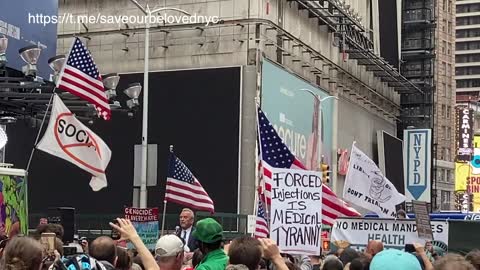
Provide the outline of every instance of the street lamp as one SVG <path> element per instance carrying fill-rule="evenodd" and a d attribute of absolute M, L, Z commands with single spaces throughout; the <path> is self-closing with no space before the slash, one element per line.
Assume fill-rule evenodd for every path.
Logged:
<path fill-rule="evenodd" d="M 1 36 L 3 37 L 0 37 L 0 68 L 3 68 L 7 62 L 6 53 L 6 52 L 8 45 L 8 38 L 4 37 L 6 36 Z"/>
<path fill-rule="evenodd" d="M 146 15 L 145 22 L 145 45 L 144 68 L 143 100 L 142 119 L 142 136 L 141 159 L 141 174 L 140 189 L 139 204 L 140 208 L 147 208 L 147 165 L 148 127 L 148 96 L 149 88 L 148 84 L 149 66 L 149 37 L 150 19 L 152 15 L 161 11 L 171 10 L 176 11 L 182 13 L 186 15 L 190 15 L 189 13 L 183 10 L 176 8 L 159 8 L 151 10 L 147 4 L 145 8 L 139 4 L 137 0 L 129 0 L 136 6 Z"/>
<path fill-rule="evenodd" d="M 303 89 L 298 89 L 298 91 L 302 91 L 310 93 L 317 101 L 319 104 L 319 109 L 320 113 L 319 118 L 320 123 L 318 123 L 319 128 L 317 128 L 317 132 L 323 124 L 322 111 L 322 102 L 323 102 L 329 99 L 333 98 L 338 100 L 338 97 L 334 96 L 327 96 L 322 98 L 317 94 L 313 91 L 309 89 L 307 89 L 301 88 Z M 337 183 L 336 182 L 336 178 L 334 173 L 332 173 L 332 176 L 334 176 L 332 180 L 332 187 L 334 192 L 336 191 L 336 187 Z M 333 137 L 337 136 L 336 131 L 334 128 L 333 133 Z M 318 143 L 314 146 L 318 149 Z M 321 136 L 320 132 L 318 136 Z M 332 166 L 333 170 L 334 166 Z"/>

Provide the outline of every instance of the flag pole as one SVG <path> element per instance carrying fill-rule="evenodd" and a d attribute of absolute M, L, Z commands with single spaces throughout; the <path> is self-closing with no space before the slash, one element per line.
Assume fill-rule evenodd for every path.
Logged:
<path fill-rule="evenodd" d="M 33 156 L 37 146 L 44 123 L 45 123 L 46 117 L 50 109 L 53 99 L 56 94 L 55 92 L 56 88 L 54 88 L 51 96 L 49 101 L 47 105 L 47 108 L 44 115 L 38 132 L 29 158 L 26 169 L 27 175 L 29 170 Z"/>
<path fill-rule="evenodd" d="M 165 199 L 163 200 L 164 204 L 162 218 L 161 236 L 165 235 L 164 234 L 165 219 L 166 213 L 167 200 Z M 168 165 L 170 168 L 170 164 L 173 153 L 173 150 L 174 146 L 172 145 L 171 144 L 169 148 L 170 152 L 170 153 Z M 169 169 L 168 167 L 167 172 Z"/>
<path fill-rule="evenodd" d="M 257 136 L 258 140 L 257 141 L 259 153 L 258 156 L 260 162 L 256 164 L 260 164 L 260 173 L 258 173 L 258 177 L 261 177 L 263 176 L 263 168 L 262 159 L 263 161 L 262 154 L 262 147 L 260 127 L 259 119 L 258 110 L 260 107 L 259 100 L 257 97 L 256 100 L 257 105 L 256 112 L 257 132 Z M 262 195 L 265 202 L 267 201 L 266 195 L 265 192 L 265 181 L 262 181 Z M 267 222 L 269 222 L 270 218 L 269 212 L 268 205 L 266 202 L 264 208 L 267 218 Z M 260 186 L 257 182 L 257 189 Z M 259 180 L 258 179 L 257 177 L 257 181 Z"/>
<path fill-rule="evenodd" d="M 255 217 L 255 222 L 256 222 L 258 214 L 258 204 L 259 204 L 258 200 L 261 198 L 259 198 L 258 189 L 255 193 L 254 201 L 254 205 L 253 214 Z M 255 228 L 254 231 L 251 233 L 251 237 L 254 237 L 255 233 Z"/>

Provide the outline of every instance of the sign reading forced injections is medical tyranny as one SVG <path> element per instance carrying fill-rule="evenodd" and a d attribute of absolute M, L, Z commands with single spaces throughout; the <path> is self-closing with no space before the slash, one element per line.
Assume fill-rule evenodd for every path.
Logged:
<path fill-rule="evenodd" d="M 302 254 L 319 255 L 321 244 L 322 213 L 321 209 L 322 205 L 322 177 L 321 173 L 313 171 L 282 169 L 274 169 L 272 173 L 272 199 L 270 217 L 270 237 L 275 240 L 282 252 L 293 254 Z"/>

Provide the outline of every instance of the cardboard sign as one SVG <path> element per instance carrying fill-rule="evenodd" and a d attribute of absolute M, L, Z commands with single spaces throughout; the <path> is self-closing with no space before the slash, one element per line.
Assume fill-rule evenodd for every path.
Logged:
<path fill-rule="evenodd" d="M 151 250 L 155 250 L 155 245 L 159 237 L 159 231 L 158 212 L 159 214 L 158 208 L 125 208 L 125 218 L 130 220 L 137 231 L 144 244 Z M 133 248 L 133 244 L 129 243 L 127 248 Z"/>
<path fill-rule="evenodd" d="M 275 240 L 282 252 L 293 254 L 300 254 L 319 255 L 321 244 L 322 212 L 322 175 L 320 172 L 300 170 L 280 169 L 274 169 L 272 172 L 272 199 L 270 217 L 271 221 L 270 232 L 270 237 Z"/>
<path fill-rule="evenodd" d="M 416 201 L 412 201 L 413 206 L 413 210 L 415 214 L 415 218 L 417 227 L 417 231 L 418 235 L 419 238 L 431 241 L 434 240 L 431 225 L 430 215 L 429 214 L 427 204 L 426 202 Z"/>

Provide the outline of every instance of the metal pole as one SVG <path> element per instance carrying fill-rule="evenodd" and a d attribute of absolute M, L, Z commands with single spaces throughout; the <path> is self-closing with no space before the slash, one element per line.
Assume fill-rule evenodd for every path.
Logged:
<path fill-rule="evenodd" d="M 150 24 L 148 19 L 146 19 L 145 32 L 145 42 L 144 65 L 144 72 L 143 99 L 142 122 L 142 130 L 141 165 L 141 176 L 140 191 L 139 202 L 140 208 L 147 208 L 147 162 L 148 154 L 147 156 L 148 144 L 148 98 L 149 88 L 148 84 L 149 76 L 149 32 Z M 147 6 L 147 16 L 151 15 L 150 11 Z"/>
<path fill-rule="evenodd" d="M 35 143 L 34 141 L 34 146 L 32 150 L 27 164 L 26 171 L 28 173 L 31 163 L 32 159 L 38 143 L 40 136 L 41 131 L 42 133 L 43 126 L 45 122 L 48 112 L 51 106 L 51 104 L 55 95 L 55 90 L 54 88 L 52 95 L 53 96 L 51 96 L 44 115 L 38 132 L 36 138 Z M 34 120 L 36 121 L 36 117 Z"/>
<path fill-rule="evenodd" d="M 162 237 L 164 234 L 164 230 L 165 222 L 166 210 L 167 202 L 168 201 L 164 200 L 164 204 L 162 218 L 161 234 Z"/>
<path fill-rule="evenodd" d="M 332 188 L 334 193 L 337 194 L 338 182 L 337 184 L 338 178 L 338 174 L 337 176 L 338 168 L 337 152 L 338 148 L 338 97 L 334 95 L 335 99 L 333 100 L 332 125 L 332 148 L 333 148 L 331 152 L 332 154 L 331 167 L 332 175 L 331 173 L 332 184 Z"/>
<path fill-rule="evenodd" d="M 142 124 L 142 131 L 141 166 L 141 174 L 140 191 L 139 202 L 140 208 L 147 208 L 147 171 L 148 149 L 148 95 L 149 89 L 148 85 L 149 73 L 149 37 L 150 21 L 150 17 L 157 12 L 170 10 L 175 11 L 182 13 L 186 15 L 190 15 L 191 14 L 181 9 L 175 8 L 159 8 L 151 10 L 147 4 L 145 9 L 139 4 L 137 0 L 129 0 L 146 15 L 145 22 L 145 42 L 144 65 L 144 74 L 143 97 Z"/>

